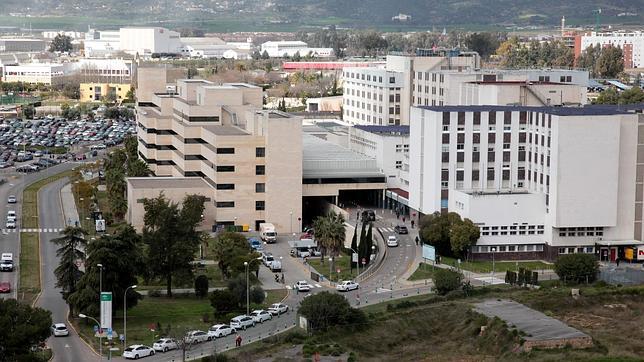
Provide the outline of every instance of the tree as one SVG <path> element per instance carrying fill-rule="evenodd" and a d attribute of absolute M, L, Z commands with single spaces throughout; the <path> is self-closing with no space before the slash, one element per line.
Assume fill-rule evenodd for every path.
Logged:
<path fill-rule="evenodd" d="M 245 237 L 239 233 L 229 232 L 225 232 L 218 235 L 214 242 L 214 255 L 220 269 L 225 277 L 229 278 L 245 272 L 244 262 L 249 262 L 249 273 L 255 273 L 259 268 L 259 264 L 257 260 L 259 254 L 253 251 Z"/>
<path fill-rule="evenodd" d="M 265 49 L 261 54 L 261 59 L 265 60 L 270 59 L 270 57 L 267 51 Z"/>
<path fill-rule="evenodd" d="M 251 57 L 253 60 L 257 60 L 261 59 L 261 54 L 259 53 L 260 52 L 256 50 L 251 53 Z"/>
<path fill-rule="evenodd" d="M 599 271 L 599 265 L 594 255 L 590 254 L 568 254 L 564 255 L 560 255 L 555 263 L 555 271 L 561 281 L 580 283 L 585 282 L 594 282 Z"/>
<path fill-rule="evenodd" d="M 371 257 L 373 242 L 373 236 L 372 231 L 373 227 L 373 223 L 369 222 L 369 228 L 366 235 L 365 240 L 366 244 L 365 253 L 365 259 L 368 264 L 371 259 Z"/>
<path fill-rule="evenodd" d="M 345 221 L 343 216 L 332 211 L 325 216 L 318 217 L 314 220 L 313 224 L 316 240 L 322 252 L 322 261 L 327 254 L 333 257 L 338 255 L 343 246 L 345 238 Z"/>
<path fill-rule="evenodd" d="M 597 59 L 596 67 L 596 73 L 602 77 L 607 78 L 614 78 L 624 70 L 623 54 L 621 49 L 618 47 L 610 45 L 610 46 L 602 48 L 600 55 Z"/>
<path fill-rule="evenodd" d="M 136 101 L 135 89 L 133 87 L 131 88 L 130 88 L 126 94 L 126 98 L 123 101 L 123 103 L 135 103 Z"/>
<path fill-rule="evenodd" d="M 50 327 L 52 323 L 51 312 L 40 308 L 36 308 L 32 307 L 28 304 L 20 303 L 15 299 L 0 299 L 0 360 L 5 361 L 26 361 L 37 360 L 31 354 L 31 348 L 44 342 L 50 335 Z"/>
<path fill-rule="evenodd" d="M 291 60 L 297 62 L 301 61 L 301 56 L 298 50 L 293 56 Z"/>
<path fill-rule="evenodd" d="M 194 285 L 195 291 L 195 295 L 198 297 L 202 298 L 206 296 L 207 296 L 209 287 L 208 277 L 205 275 L 199 275 L 195 280 Z"/>
<path fill-rule="evenodd" d="M 361 230 L 358 247 L 359 260 L 358 263 L 363 259 L 366 258 L 367 252 L 366 231 L 366 227 L 367 221 L 363 221 L 362 224 Z"/>
<path fill-rule="evenodd" d="M 127 173 L 128 177 L 146 177 L 151 176 L 152 172 L 146 162 L 138 158 L 133 160 L 129 160 L 127 164 Z"/>
<path fill-rule="evenodd" d="M 313 332 L 323 332 L 334 326 L 341 326 L 350 330 L 355 330 L 360 329 L 367 324 L 367 320 L 365 314 L 360 310 L 352 308 L 347 300 L 340 294 L 324 291 L 305 298 L 302 302 L 298 312 L 306 318 Z"/>
<path fill-rule="evenodd" d="M 427 243 L 435 247 L 437 254 L 449 256 L 461 256 L 465 254 L 469 247 L 475 244 L 479 237 L 479 231 L 477 226 L 468 219 L 463 219 L 456 213 L 444 213 L 436 212 L 436 213 L 424 216 L 419 223 L 420 235 L 424 243 Z"/>
<path fill-rule="evenodd" d="M 351 245 L 352 253 L 353 255 L 353 251 L 358 252 L 359 252 L 358 248 L 357 239 L 357 224 L 356 227 L 354 229 L 354 233 L 352 239 Z M 354 264 L 352 261 L 351 266 L 352 269 L 354 265 Z M 357 264 L 359 263 L 359 259 L 356 263 Z"/>
<path fill-rule="evenodd" d="M 222 290 L 216 290 L 211 293 L 210 300 L 212 306 L 215 310 L 215 315 L 223 315 L 235 311 L 239 307 L 240 302 L 232 292 L 227 289 Z"/>
<path fill-rule="evenodd" d="M 450 291 L 457 290 L 462 287 L 462 281 L 463 277 L 461 273 L 452 270 L 439 268 L 434 272 L 434 287 L 437 293 L 441 295 L 444 295 L 450 292 Z"/>
<path fill-rule="evenodd" d="M 481 33 L 472 33 L 467 37 L 465 42 L 467 47 L 471 50 L 478 52 L 482 58 L 487 58 L 494 53 L 500 44 L 498 37 L 491 33 L 487 32 Z"/>
<path fill-rule="evenodd" d="M 469 219 L 465 219 L 455 225 L 453 225 L 450 231 L 450 242 L 451 248 L 455 255 L 461 257 L 466 257 L 467 253 L 471 246 L 475 245 L 480 236 L 479 228 Z"/>
<path fill-rule="evenodd" d="M 614 88 L 608 88 L 600 93 L 598 97 L 593 101 L 593 104 L 618 104 L 620 99 L 620 96 Z"/>
<path fill-rule="evenodd" d="M 166 284 L 167 295 L 172 296 L 172 283 L 173 277 L 181 274 L 192 277 L 192 262 L 197 251 L 201 240 L 201 234 L 196 229 L 203 219 L 203 213 L 205 201 L 205 197 L 200 195 L 189 195 L 184 198 L 181 210 L 176 203 L 172 203 L 165 198 L 162 193 L 155 199 L 143 199 L 145 213 L 144 218 L 143 240 L 147 247 L 147 260 L 152 276 L 164 279 Z"/>
<path fill-rule="evenodd" d="M 62 93 L 66 98 L 71 99 L 77 100 L 80 99 L 80 83 L 76 82 L 72 82 L 70 83 L 66 83 L 63 87 Z"/>
<path fill-rule="evenodd" d="M 51 52 L 60 52 L 64 53 L 69 52 L 73 49 L 71 37 L 67 36 L 63 34 L 57 34 L 52 41 L 49 50 Z"/>
<path fill-rule="evenodd" d="M 29 119 L 33 119 L 33 118 L 35 114 L 35 109 L 33 105 L 27 105 L 22 109 L 23 115 L 24 118 Z"/>
<path fill-rule="evenodd" d="M 238 308 L 246 308 L 246 294 L 248 290 L 247 288 L 246 277 L 245 275 L 240 273 L 235 277 L 229 280 L 227 286 L 228 291 L 234 296 L 234 299 L 238 301 Z M 251 303 L 260 304 L 264 301 L 264 292 L 262 288 L 258 285 L 251 285 L 250 290 L 249 298 Z M 252 284 L 253 281 L 249 279 L 249 283 Z"/>
<path fill-rule="evenodd" d="M 637 85 L 629 89 L 625 90 L 620 94 L 619 99 L 619 104 L 636 104 L 644 102 L 644 91 Z"/>
<path fill-rule="evenodd" d="M 100 278 L 101 271 L 97 264 L 103 265 L 102 278 L 103 291 L 113 292 L 112 310 L 123 309 L 123 299 L 125 290 L 129 287 L 138 283 L 137 276 L 143 272 L 145 264 L 141 248 L 141 239 L 131 225 L 122 225 L 111 235 L 104 235 L 88 244 L 86 250 L 87 257 L 85 274 L 80 278 L 75 292 L 69 295 L 68 301 L 75 311 L 91 315 L 99 315 L 99 304 L 95 301 L 99 300 Z M 141 295 L 131 290 L 126 296 L 128 309 L 136 306 Z"/>
<path fill-rule="evenodd" d="M 79 269 L 77 265 L 77 261 L 85 261 L 85 255 L 84 250 L 87 244 L 85 237 L 86 233 L 82 228 L 67 226 L 63 232 L 64 236 L 52 240 L 52 242 L 60 246 L 56 253 L 60 260 L 54 272 L 57 279 L 56 287 L 60 288 L 64 299 L 67 300 L 67 296 L 76 291 L 76 285 L 83 274 Z"/>

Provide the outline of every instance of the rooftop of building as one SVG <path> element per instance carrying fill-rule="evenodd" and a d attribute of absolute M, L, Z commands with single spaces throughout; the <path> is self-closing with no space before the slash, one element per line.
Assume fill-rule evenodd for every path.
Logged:
<path fill-rule="evenodd" d="M 393 135 L 397 136 L 402 135 L 409 135 L 409 126 L 392 126 L 386 125 L 382 126 L 378 125 L 357 125 L 353 127 L 370 133 L 386 135 Z"/>
<path fill-rule="evenodd" d="M 498 85 L 503 86 L 520 85 L 524 85 L 526 84 L 539 86 L 540 85 L 558 85 L 575 86 L 579 85 L 568 83 L 562 83 L 546 81 L 533 81 L 511 80 L 494 80 L 492 81 L 471 81 L 466 83 L 472 84 L 485 85 Z"/>
<path fill-rule="evenodd" d="M 195 177 L 135 177 L 133 178 L 127 178 L 127 182 L 132 185 L 133 188 L 138 189 L 163 189 L 186 188 L 212 188 L 204 179 Z"/>
<path fill-rule="evenodd" d="M 307 178 L 352 177 L 384 177 L 377 167 L 376 160 L 333 143 L 312 135 L 304 133 L 302 146 L 303 152 L 303 177 Z"/>
<path fill-rule="evenodd" d="M 595 116 L 625 114 L 631 111 L 644 109 L 644 104 L 639 105 L 618 106 L 608 105 L 596 106 L 574 107 L 544 107 L 512 106 L 482 105 L 460 106 L 420 106 L 419 108 L 437 112 L 520 112 L 537 112 L 561 116 Z"/>
<path fill-rule="evenodd" d="M 203 128 L 211 132 L 216 135 L 225 136 L 240 136 L 249 135 L 249 133 L 242 129 L 234 126 L 214 125 L 207 126 L 203 126 Z"/>

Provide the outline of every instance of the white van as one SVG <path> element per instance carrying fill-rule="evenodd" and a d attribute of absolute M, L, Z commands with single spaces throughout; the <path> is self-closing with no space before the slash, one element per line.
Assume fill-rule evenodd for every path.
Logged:
<path fill-rule="evenodd" d="M 9 272 L 13 271 L 14 266 L 13 261 L 13 254 L 11 253 L 2 253 L 0 257 L 0 271 L 9 271 Z"/>
<path fill-rule="evenodd" d="M 277 235 L 275 226 L 271 223 L 260 223 L 260 236 L 263 241 L 267 243 L 275 243 L 277 240 Z"/>

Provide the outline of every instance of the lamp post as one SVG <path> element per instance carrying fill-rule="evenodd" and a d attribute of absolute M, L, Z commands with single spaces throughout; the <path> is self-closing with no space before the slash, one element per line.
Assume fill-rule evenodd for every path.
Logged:
<path fill-rule="evenodd" d="M 79 317 L 85 319 L 89 319 L 98 324 L 99 328 L 99 338 L 99 350 L 100 360 L 104 359 L 103 358 L 102 351 L 102 328 L 100 324 L 96 319 L 81 313 L 80 315 L 79 313 Z"/>
<path fill-rule="evenodd" d="M 127 298 L 126 300 L 128 290 L 131 289 L 136 289 L 138 285 L 133 285 L 125 289 L 124 296 L 124 349 L 127 345 Z"/>
<path fill-rule="evenodd" d="M 99 297 L 102 292 L 102 279 L 103 265 L 100 263 L 98 263 L 97 266 L 99 269 Z"/>
<path fill-rule="evenodd" d="M 294 212 L 290 211 L 290 230 L 291 234 L 293 234 L 292 221 L 293 221 L 292 217 L 293 219 L 293 213 Z"/>
<path fill-rule="evenodd" d="M 493 258 L 493 262 L 492 277 L 491 284 L 493 284 L 493 282 L 495 271 L 495 255 L 496 247 L 491 247 L 492 256 Z"/>
<path fill-rule="evenodd" d="M 330 256 L 328 260 L 329 262 L 329 281 L 331 281 L 332 271 L 332 264 L 333 258 L 331 257 Z"/>
<path fill-rule="evenodd" d="M 247 311 L 246 315 L 249 315 L 250 311 L 249 313 L 249 264 L 248 262 L 244 262 L 245 269 L 246 273 L 246 299 L 247 303 L 246 306 Z"/>

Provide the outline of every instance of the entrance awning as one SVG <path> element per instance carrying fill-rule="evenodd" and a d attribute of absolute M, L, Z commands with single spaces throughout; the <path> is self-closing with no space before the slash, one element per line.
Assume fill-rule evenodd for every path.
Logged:
<path fill-rule="evenodd" d="M 602 246 L 644 246 L 644 242 L 636 240 L 600 240 L 596 242 L 596 244 Z"/>
<path fill-rule="evenodd" d="M 399 188 L 390 188 L 386 190 L 386 192 L 385 196 L 402 204 L 408 206 L 409 204 L 409 193 L 406 191 Z"/>

